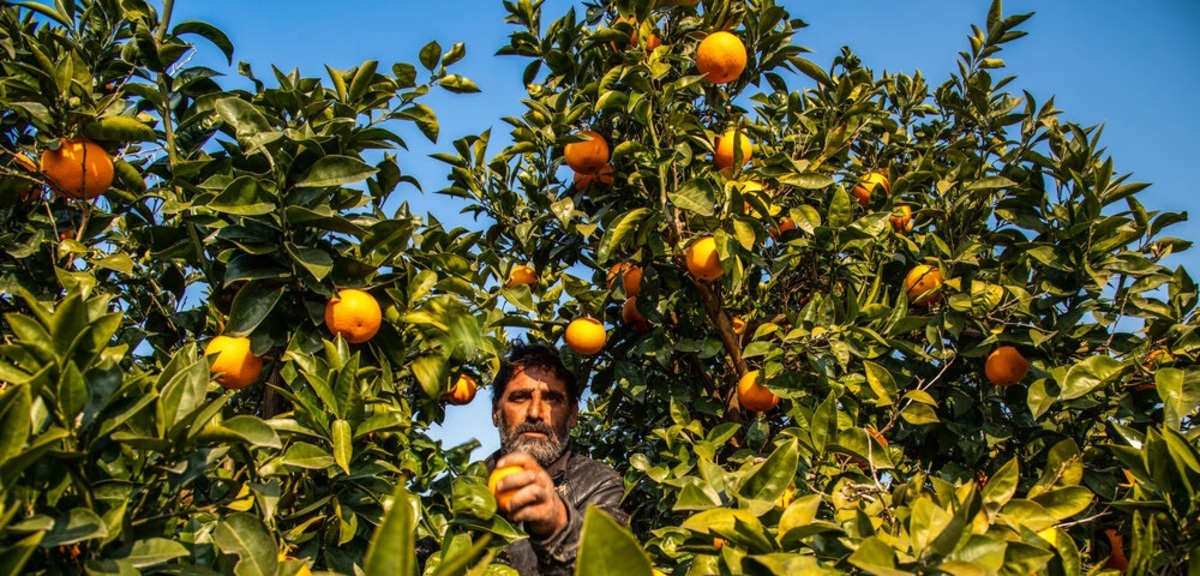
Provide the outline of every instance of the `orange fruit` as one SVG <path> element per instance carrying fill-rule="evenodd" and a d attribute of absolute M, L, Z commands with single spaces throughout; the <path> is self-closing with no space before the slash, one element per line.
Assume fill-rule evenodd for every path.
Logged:
<path fill-rule="evenodd" d="M 592 317 L 580 317 L 571 321 L 566 329 L 564 338 L 571 349 L 582 355 L 593 355 L 603 349 L 607 336 L 606 331 L 602 323 Z"/>
<path fill-rule="evenodd" d="M 925 294 L 943 285 L 944 279 L 939 269 L 922 264 L 916 266 L 908 272 L 904 280 L 905 291 L 910 301 L 916 305 L 928 305 L 941 299 L 941 294 Z"/>
<path fill-rule="evenodd" d="M 746 322 L 739 317 L 732 317 L 732 329 L 736 335 L 741 335 L 745 332 L 746 326 Z"/>
<path fill-rule="evenodd" d="M 650 37 L 648 38 L 646 46 L 646 51 L 651 51 L 662 45 L 660 37 L 656 34 L 652 33 Z"/>
<path fill-rule="evenodd" d="M 1163 348 L 1157 348 L 1148 353 L 1143 362 L 1143 365 L 1148 368 L 1172 362 L 1174 359 L 1173 355 L 1167 350 Z"/>
<path fill-rule="evenodd" d="M 516 491 L 512 490 L 503 492 L 497 492 L 497 485 L 500 480 L 512 474 L 521 472 L 525 469 L 519 466 L 506 466 L 495 470 L 489 475 L 488 484 L 489 491 L 495 496 L 499 509 L 507 511 L 511 499 Z"/>
<path fill-rule="evenodd" d="M 882 190 L 885 196 L 890 194 L 890 183 L 888 178 L 885 174 L 878 172 L 871 172 L 864 177 L 863 181 L 855 185 L 852 191 L 859 204 L 864 208 L 868 208 L 870 204 L 872 196 L 877 190 Z"/>
<path fill-rule="evenodd" d="M 911 231 L 913 227 L 912 218 L 912 212 L 910 206 L 899 206 L 894 211 L 893 215 L 888 218 L 896 233 L 901 234 Z"/>
<path fill-rule="evenodd" d="M 735 35 L 725 31 L 719 31 L 709 35 L 702 40 L 696 51 L 695 57 L 697 69 L 709 82 L 716 84 L 725 84 L 739 77 L 745 69 L 748 57 L 746 48 L 742 40 Z"/>
<path fill-rule="evenodd" d="M 586 130 L 578 134 L 588 136 L 591 140 L 568 143 L 564 148 L 564 159 L 568 166 L 577 173 L 590 174 L 598 174 L 609 161 L 609 149 L 606 140 L 597 132 Z"/>
<path fill-rule="evenodd" d="M 1129 562 L 1125 554 L 1124 549 L 1123 536 L 1116 533 L 1116 530 L 1111 528 L 1104 531 L 1110 546 L 1110 553 L 1103 567 L 1120 571 L 1126 571 L 1129 567 Z"/>
<path fill-rule="evenodd" d="M 626 300 L 622 307 L 622 318 L 625 323 L 631 324 L 633 329 L 637 332 L 646 332 L 651 329 L 651 325 L 644 317 L 637 308 L 637 297 L 633 296 Z"/>
<path fill-rule="evenodd" d="M 715 165 L 721 169 L 732 168 L 735 162 L 735 143 L 740 152 L 743 163 L 748 163 L 751 159 L 753 152 L 753 145 L 748 137 L 743 133 L 738 133 L 734 130 L 729 130 L 715 139 L 713 156 Z"/>
<path fill-rule="evenodd" d="M 1006 345 L 998 347 L 989 354 L 985 363 L 985 374 L 988 380 L 996 386 L 1007 387 L 1017 383 L 1025 377 L 1030 368 L 1030 364 L 1015 347 Z"/>
<path fill-rule="evenodd" d="M 340 335 L 348 342 L 354 344 L 364 343 L 372 338 L 379 330 L 382 320 L 382 312 L 377 300 L 367 292 L 355 289 L 343 289 L 327 303 L 325 311 L 325 322 L 327 327 L 335 336 Z"/>
<path fill-rule="evenodd" d="M 114 177 L 114 166 L 111 158 L 100 146 L 90 141 L 62 139 L 58 150 L 46 150 L 42 153 L 40 161 L 40 170 L 58 192 L 70 198 L 80 200 L 91 200 L 101 195 L 110 187 Z"/>
<path fill-rule="evenodd" d="M 885 436 L 880 432 L 870 426 L 866 426 L 866 430 L 870 436 L 878 442 L 882 446 L 886 448 L 889 444 Z"/>
<path fill-rule="evenodd" d="M 781 239 L 786 233 L 796 230 L 797 227 L 795 222 L 790 218 L 785 217 L 779 221 L 779 226 L 768 226 L 768 232 L 771 237 L 777 241 Z"/>
<path fill-rule="evenodd" d="M 760 371 L 752 370 L 743 375 L 738 383 L 737 392 L 739 404 L 744 408 L 751 411 L 760 412 L 769 411 L 779 403 L 779 397 L 759 383 Z"/>
<path fill-rule="evenodd" d="M 508 279 L 503 286 L 508 287 L 512 287 L 536 283 L 538 279 L 536 272 L 531 266 L 522 264 L 513 267 L 510 272 Z"/>
<path fill-rule="evenodd" d="M 243 337 L 216 336 L 205 346 L 205 356 L 216 355 L 210 366 L 210 374 L 217 374 L 215 380 L 224 388 L 234 390 L 245 388 L 256 381 L 261 373 L 263 365 L 262 359 L 251 352 L 250 339 Z"/>
<path fill-rule="evenodd" d="M 713 547 L 719 550 L 727 543 L 727 540 L 717 537 L 713 537 Z"/>
<path fill-rule="evenodd" d="M 475 380 L 469 374 L 460 374 L 454 384 L 442 397 L 445 400 L 454 405 L 465 405 L 470 403 L 475 397 L 477 390 L 477 385 Z"/>
<path fill-rule="evenodd" d="M 623 275 L 622 282 L 625 294 L 629 297 L 636 297 L 640 292 L 643 274 L 643 270 L 640 266 L 630 265 Z"/>
<path fill-rule="evenodd" d="M 721 266 L 715 240 L 712 236 L 705 236 L 689 245 L 686 254 L 686 262 L 689 272 L 699 279 L 712 281 L 721 277 L 724 272 Z"/>
<path fill-rule="evenodd" d="M 598 181 L 602 185 L 610 187 L 615 183 L 615 179 L 612 175 L 614 170 L 610 164 L 606 164 L 596 173 L 591 174 L 576 172 L 574 173 L 573 184 L 576 190 L 583 191 Z"/>

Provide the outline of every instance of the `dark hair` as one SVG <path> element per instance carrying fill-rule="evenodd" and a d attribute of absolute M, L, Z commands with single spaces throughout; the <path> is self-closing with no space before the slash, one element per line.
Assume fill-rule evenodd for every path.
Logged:
<path fill-rule="evenodd" d="M 549 370 L 564 383 L 569 402 L 573 405 L 577 404 L 580 396 L 576 377 L 565 365 L 556 349 L 543 343 L 534 343 L 514 342 L 510 347 L 507 357 L 502 360 L 500 370 L 492 384 L 492 405 L 493 411 L 497 410 L 506 388 L 518 369 L 541 368 Z"/>

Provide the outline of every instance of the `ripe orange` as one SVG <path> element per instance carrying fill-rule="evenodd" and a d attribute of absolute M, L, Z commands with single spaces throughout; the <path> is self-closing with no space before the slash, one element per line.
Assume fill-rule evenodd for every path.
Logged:
<path fill-rule="evenodd" d="M 575 189 L 581 191 L 585 190 L 598 181 L 602 185 L 610 187 L 615 183 L 615 179 L 613 175 L 613 167 L 609 164 L 605 164 L 598 173 L 590 174 L 578 172 L 574 173 L 573 183 Z"/>
<path fill-rule="evenodd" d="M 650 330 L 652 326 L 644 317 L 637 308 L 637 297 L 633 296 L 626 300 L 622 307 L 622 318 L 625 323 L 631 324 L 634 331 L 639 332 L 646 332 Z"/>
<path fill-rule="evenodd" d="M 753 145 L 749 138 L 743 133 L 738 133 L 733 130 L 729 130 L 716 138 L 713 155 L 715 165 L 720 169 L 733 168 L 735 161 L 735 143 L 740 152 L 743 163 L 747 163 L 751 160 L 753 152 Z"/>
<path fill-rule="evenodd" d="M 627 297 L 632 297 L 637 296 L 640 292 L 643 274 L 642 268 L 629 262 L 621 262 L 610 267 L 609 271 L 606 277 L 607 285 L 610 289 L 617 277 L 622 278 L 622 286 Z"/>
<path fill-rule="evenodd" d="M 367 292 L 355 289 L 343 289 L 327 303 L 325 311 L 325 322 L 328 329 L 335 335 L 340 335 L 348 342 L 354 344 L 364 343 L 372 338 L 379 330 L 382 320 L 381 308 L 375 298 Z"/>
<path fill-rule="evenodd" d="M 1006 345 L 997 348 L 988 355 L 985 364 L 985 375 L 992 384 L 1002 387 L 1010 386 L 1017 383 L 1025 377 L 1031 365 L 1015 347 Z"/>
<path fill-rule="evenodd" d="M 901 234 L 911 231 L 913 227 L 912 218 L 912 212 L 910 206 L 899 206 L 889 218 L 891 224 L 896 233 Z"/>
<path fill-rule="evenodd" d="M 580 317 L 571 321 L 566 329 L 564 338 L 570 348 L 581 355 L 593 355 L 603 349 L 607 336 L 605 328 L 601 322 L 591 317 Z"/>
<path fill-rule="evenodd" d="M 745 69 L 747 62 L 747 50 L 742 40 L 735 35 L 724 31 L 720 31 L 708 35 L 697 48 L 695 57 L 697 69 L 708 81 L 717 84 L 725 84 L 739 77 Z"/>
<path fill-rule="evenodd" d="M 741 335 L 745 332 L 746 326 L 746 322 L 739 317 L 732 317 L 732 329 L 736 335 Z"/>
<path fill-rule="evenodd" d="M 636 297 L 640 292 L 643 274 L 643 270 L 640 266 L 630 265 L 628 269 L 624 272 L 622 279 L 623 288 L 625 293 L 628 297 Z"/>
<path fill-rule="evenodd" d="M 797 229 L 797 227 L 795 222 L 790 218 L 785 217 L 779 221 L 779 226 L 777 227 L 772 225 L 768 227 L 768 232 L 772 238 L 778 241 L 786 234 Z"/>
<path fill-rule="evenodd" d="M 1124 540 L 1123 535 L 1117 534 L 1115 529 L 1110 528 L 1104 531 L 1105 535 L 1109 541 L 1110 553 L 1104 565 L 1105 568 L 1112 569 L 1123 572 L 1129 568 L 1129 562 L 1124 550 Z"/>
<path fill-rule="evenodd" d="M 529 265 L 522 264 L 513 267 L 510 272 L 508 279 L 503 286 L 508 287 L 513 287 L 522 285 L 533 284 L 537 282 L 538 278 L 535 270 Z"/>
<path fill-rule="evenodd" d="M 652 33 L 650 37 L 648 38 L 646 46 L 646 51 L 651 51 L 662 45 L 660 37 L 656 34 Z"/>
<path fill-rule="evenodd" d="M 779 397 L 760 383 L 760 371 L 752 370 L 743 375 L 738 383 L 737 391 L 739 404 L 744 408 L 751 411 L 760 412 L 769 411 L 779 403 Z"/>
<path fill-rule="evenodd" d="M 885 174 L 878 172 L 871 172 L 866 175 L 863 181 L 853 187 L 852 191 L 859 204 L 864 208 L 868 208 L 873 194 L 878 190 L 881 190 L 885 196 L 890 194 L 890 183 L 888 178 Z"/>
<path fill-rule="evenodd" d="M 442 397 L 445 400 L 454 405 L 465 405 L 470 403 L 475 397 L 477 390 L 477 385 L 475 380 L 469 374 L 460 374 L 454 384 Z"/>
<path fill-rule="evenodd" d="M 114 169 L 112 159 L 100 146 L 90 141 L 62 139 L 58 150 L 46 150 L 41 154 L 40 169 L 56 190 L 69 198 L 80 200 L 91 200 L 101 195 L 110 187 L 114 177 Z"/>
<path fill-rule="evenodd" d="M 210 374 L 217 374 L 215 380 L 224 388 L 234 390 L 245 388 L 257 380 L 262 370 L 263 362 L 261 358 L 252 354 L 249 339 L 244 337 L 215 336 L 207 345 L 205 349 L 205 356 L 216 355 L 210 366 Z"/>
<path fill-rule="evenodd" d="M 598 174 L 609 161 L 609 149 L 606 140 L 599 133 L 589 130 L 579 132 L 580 135 L 588 136 L 591 140 L 570 143 L 565 146 L 564 153 L 564 159 L 568 166 L 577 173 L 590 174 Z"/>
<path fill-rule="evenodd" d="M 713 546 L 718 550 L 722 548 L 728 541 L 724 539 L 719 537 L 713 537 Z"/>
<path fill-rule="evenodd" d="M 945 280 L 938 269 L 927 265 L 922 264 L 916 266 L 908 272 L 904 280 L 905 291 L 910 301 L 916 305 L 928 305 L 941 299 L 941 294 L 926 294 L 941 286 Z"/>
<path fill-rule="evenodd" d="M 490 492 L 495 496 L 498 506 L 501 510 L 507 511 L 511 500 L 516 491 L 512 490 L 503 492 L 497 492 L 497 485 L 500 480 L 512 474 L 521 472 L 525 469 L 519 466 L 507 466 L 494 470 L 490 475 L 488 481 L 488 487 Z"/>
<path fill-rule="evenodd" d="M 686 253 L 686 262 L 689 272 L 699 279 L 712 281 L 721 277 L 724 272 L 721 266 L 715 240 L 712 236 L 704 236 L 690 245 Z"/>
<path fill-rule="evenodd" d="M 1152 368 L 1163 364 L 1167 364 L 1174 361 L 1173 355 L 1167 350 L 1163 348 L 1156 348 L 1146 355 L 1142 365 L 1148 368 Z"/>

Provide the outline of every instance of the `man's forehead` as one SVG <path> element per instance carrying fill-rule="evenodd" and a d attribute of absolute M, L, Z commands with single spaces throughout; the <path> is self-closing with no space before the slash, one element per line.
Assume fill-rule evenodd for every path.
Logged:
<path fill-rule="evenodd" d="M 552 369 L 541 366 L 519 366 L 514 369 L 513 376 L 508 385 L 508 390 L 515 387 L 524 388 L 542 388 L 559 391 L 565 393 L 566 385 L 564 381 L 556 375 Z"/>

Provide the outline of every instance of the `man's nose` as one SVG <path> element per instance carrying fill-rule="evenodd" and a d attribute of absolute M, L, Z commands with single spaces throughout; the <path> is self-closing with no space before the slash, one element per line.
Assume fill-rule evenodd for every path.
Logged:
<path fill-rule="evenodd" d="M 539 396 L 535 395 L 530 402 L 527 418 L 530 420 L 540 421 L 545 419 L 547 415 L 548 409 L 547 405 L 542 400 Z"/>

